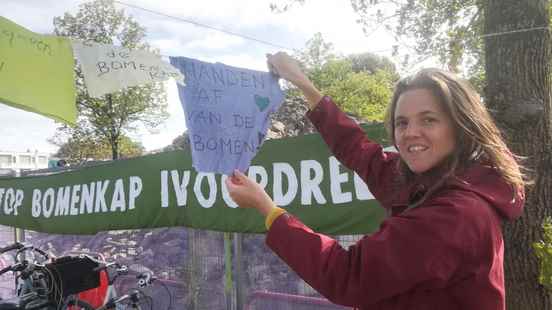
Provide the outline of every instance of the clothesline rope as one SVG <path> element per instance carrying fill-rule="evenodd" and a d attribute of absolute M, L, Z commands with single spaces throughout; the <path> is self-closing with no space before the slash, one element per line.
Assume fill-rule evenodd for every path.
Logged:
<path fill-rule="evenodd" d="M 153 14 L 176 20 L 183 22 L 192 24 L 196 26 L 221 32 L 226 34 L 236 36 L 248 40 L 256 42 L 274 47 L 280 48 L 291 51 L 297 50 L 280 44 L 274 43 L 264 40 L 259 39 L 246 35 L 212 26 L 206 24 L 183 18 L 171 15 L 157 11 L 149 9 L 136 5 L 117 0 L 113 0 L 113 2 L 128 7 L 144 11 Z M 496 36 L 506 35 L 515 33 L 535 31 L 538 30 L 547 30 L 550 28 L 542 26 L 540 27 L 536 27 L 524 28 L 507 31 L 484 34 L 480 35 L 481 38 Z M 392 50 L 390 49 L 386 49 L 384 50 L 372 52 L 374 53 Z"/>
<path fill-rule="evenodd" d="M 547 30 L 550 28 L 546 27 L 534 27 L 530 28 L 525 28 L 508 31 L 494 33 L 484 34 L 479 37 L 485 38 L 486 37 L 487 37 L 503 35 L 516 33 L 533 31 L 538 30 Z"/>
<path fill-rule="evenodd" d="M 289 47 L 263 40 L 252 37 L 235 32 L 226 30 L 205 24 L 175 16 L 152 10 L 135 5 L 116 0 L 112 2 L 125 6 L 133 8 L 157 15 L 176 20 L 187 23 L 192 24 L 196 26 L 205 28 L 221 32 L 230 35 L 239 37 L 244 39 L 279 48 L 291 51 L 294 51 L 295 49 Z"/>

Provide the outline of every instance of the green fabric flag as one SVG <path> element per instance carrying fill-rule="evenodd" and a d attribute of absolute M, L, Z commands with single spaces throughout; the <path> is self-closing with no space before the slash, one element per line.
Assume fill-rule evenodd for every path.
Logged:
<path fill-rule="evenodd" d="M 74 60 L 70 42 L 67 38 L 36 34 L 0 16 L 0 102 L 25 110 L 41 114 L 59 121 L 72 125 L 76 123 L 76 106 L 75 101 L 76 95 L 74 75 Z"/>
<path fill-rule="evenodd" d="M 74 234 L 93 234 L 99 231 L 112 230 L 180 226 L 228 232 L 261 233 L 265 232 L 264 218 L 255 210 L 238 208 L 228 195 L 223 176 L 210 173 L 198 173 L 193 169 L 190 152 L 175 151 L 110 162 L 96 166 L 43 176 L 30 176 L 18 178 L 0 178 L 0 225 L 8 225 L 42 232 Z M 385 214 L 360 178 L 342 166 L 329 152 L 328 148 L 318 134 L 266 141 L 248 170 L 248 174 L 264 186 L 276 203 L 298 217 L 316 231 L 333 235 L 364 234 L 377 230 Z M 385 131 L 381 123 L 363 127 L 370 137 L 386 146 Z"/>

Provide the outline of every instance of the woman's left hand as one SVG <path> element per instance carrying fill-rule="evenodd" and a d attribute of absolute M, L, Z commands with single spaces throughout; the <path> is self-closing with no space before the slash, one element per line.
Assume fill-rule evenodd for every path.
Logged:
<path fill-rule="evenodd" d="M 235 170 L 233 175 L 228 177 L 226 180 L 226 184 L 230 197 L 242 208 L 253 208 L 255 209 L 265 216 L 275 207 L 275 203 L 260 185 L 249 178 L 238 170 Z"/>

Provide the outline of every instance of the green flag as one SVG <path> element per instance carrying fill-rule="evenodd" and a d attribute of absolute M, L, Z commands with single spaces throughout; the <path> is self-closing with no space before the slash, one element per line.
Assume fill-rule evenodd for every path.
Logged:
<path fill-rule="evenodd" d="M 266 231 L 263 218 L 256 210 L 237 208 L 236 202 L 231 201 L 225 186 L 225 176 L 208 173 L 197 173 L 192 167 L 192 160 L 189 152 L 175 151 L 104 163 L 95 167 L 84 168 L 57 174 L 16 178 L 0 178 L 0 224 L 51 233 L 88 234 L 108 230 L 182 226 L 228 232 L 262 233 Z M 344 167 L 331 154 L 318 133 L 297 137 L 266 141 L 254 160 L 247 173 L 264 187 L 277 204 L 298 217 L 316 231 L 335 235 L 346 234 L 363 234 L 375 231 L 385 215 L 362 180 Z M 368 136 L 386 145 L 385 130 L 381 124 L 364 126 Z"/>
<path fill-rule="evenodd" d="M 25 110 L 41 114 L 71 125 L 76 123 L 76 107 L 75 100 L 76 94 L 74 76 L 74 61 L 70 41 L 61 37 L 36 34 L 0 16 L 0 102 Z"/>

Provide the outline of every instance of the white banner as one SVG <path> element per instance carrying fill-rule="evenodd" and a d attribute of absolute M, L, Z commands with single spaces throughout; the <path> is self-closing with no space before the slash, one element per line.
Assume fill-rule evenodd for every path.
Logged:
<path fill-rule="evenodd" d="M 131 50 L 127 48 L 110 45 L 94 43 L 86 43 L 78 41 L 73 41 L 72 43 L 75 56 L 80 63 L 84 76 L 85 83 L 90 97 L 100 97 L 106 94 L 121 90 L 126 87 L 142 85 L 143 84 L 167 80 L 172 77 L 179 83 L 184 84 L 184 77 L 180 71 L 167 62 L 163 61 L 160 56 L 149 52 L 137 50 Z"/>

